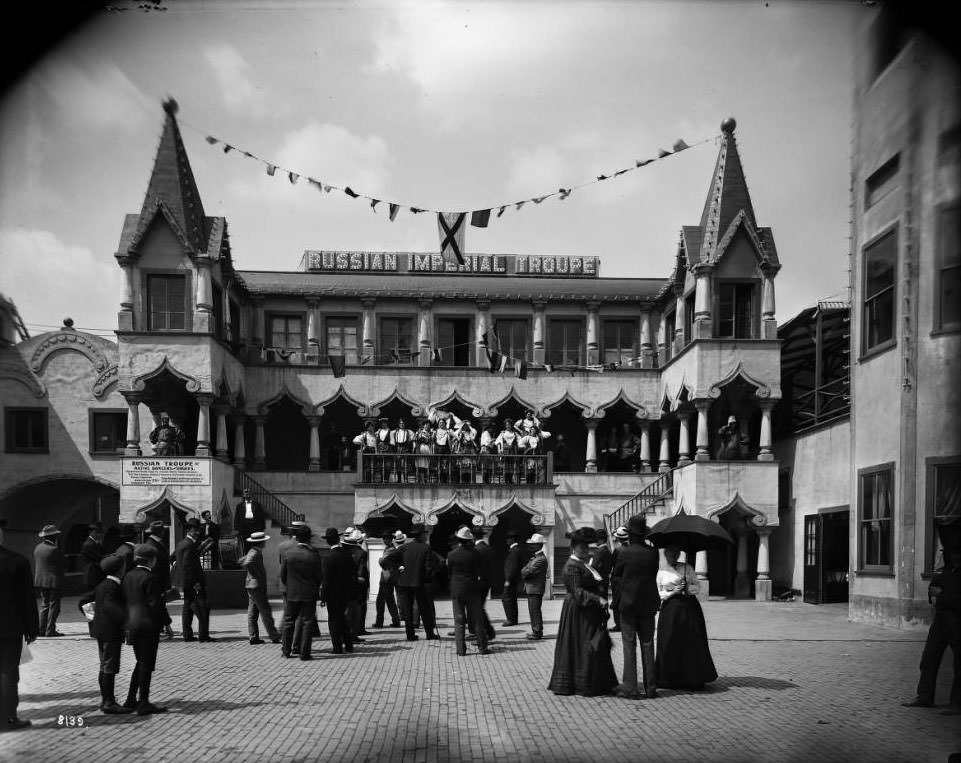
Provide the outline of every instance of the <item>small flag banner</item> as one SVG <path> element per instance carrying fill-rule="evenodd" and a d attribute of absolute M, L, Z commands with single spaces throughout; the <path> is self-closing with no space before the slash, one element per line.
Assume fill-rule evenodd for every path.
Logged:
<path fill-rule="evenodd" d="M 499 219 L 507 210 L 521 211 L 530 201 L 534 206 L 552 198 L 563 201 L 569 198 L 574 191 L 599 182 L 607 181 L 694 147 L 719 140 L 719 136 L 714 136 L 692 143 L 679 139 L 673 142 L 670 149 L 659 148 L 653 156 L 635 159 L 632 164 L 613 171 L 594 174 L 594 179 L 579 184 L 561 187 L 554 191 L 533 196 L 522 200 L 491 205 L 485 208 L 465 212 L 431 209 L 425 206 L 404 204 L 371 196 L 355 190 L 349 185 L 338 185 L 324 182 L 302 171 L 280 166 L 183 122 L 183 125 L 203 135 L 207 144 L 221 147 L 224 154 L 232 153 L 262 164 L 269 176 L 275 176 L 278 170 L 294 185 L 302 177 L 311 185 L 326 194 L 334 190 L 342 191 L 347 197 L 365 199 L 375 214 L 384 209 L 389 220 L 394 222 L 399 211 L 404 209 L 415 215 L 424 212 L 432 212 L 438 215 L 442 246 L 449 233 L 455 234 L 468 225 L 481 228 L 487 228 L 492 219 Z M 457 252 L 452 245 L 458 241 L 456 234 L 454 240 L 448 242 L 448 248 L 441 249 L 457 259 Z M 440 224 L 442 217 L 450 229 L 446 232 Z M 459 252 L 463 254 L 463 237 L 458 245 Z"/>

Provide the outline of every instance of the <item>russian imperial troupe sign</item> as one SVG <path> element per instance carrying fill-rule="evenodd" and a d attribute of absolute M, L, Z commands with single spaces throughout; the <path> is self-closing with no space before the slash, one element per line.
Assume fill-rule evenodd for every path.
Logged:
<path fill-rule="evenodd" d="M 149 486 L 188 485 L 205 486 L 210 485 L 210 459 L 175 458 L 124 458 L 122 462 L 122 486 Z"/>
<path fill-rule="evenodd" d="M 592 256 L 468 254 L 463 255 L 464 264 L 459 264 L 455 259 L 438 254 L 407 252 L 317 251 L 307 250 L 301 260 L 301 270 L 309 272 L 347 271 L 361 273 L 401 273 L 405 274 L 454 273 L 490 275 L 548 277 L 597 277 L 599 268 L 599 258 Z"/>

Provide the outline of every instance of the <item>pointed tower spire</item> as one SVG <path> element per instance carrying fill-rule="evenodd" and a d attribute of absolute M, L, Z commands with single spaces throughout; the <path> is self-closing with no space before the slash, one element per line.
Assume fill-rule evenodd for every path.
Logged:
<path fill-rule="evenodd" d="M 704 254 L 708 254 L 716 247 L 719 237 L 724 235 L 731 223 L 742 211 L 751 224 L 756 227 L 756 218 L 745 178 L 734 135 L 736 121 L 732 118 L 727 118 L 721 124 L 722 140 L 714 172 L 703 210 L 699 226 L 702 232 L 702 260 Z"/>
<path fill-rule="evenodd" d="M 163 207 L 168 221 L 181 228 L 177 233 L 194 251 L 203 252 L 207 247 L 207 233 L 205 223 L 205 213 L 176 120 L 178 106 L 175 99 L 169 98 L 162 104 L 166 117 L 162 134 L 139 220 L 141 231 L 153 219 L 158 207 Z"/>

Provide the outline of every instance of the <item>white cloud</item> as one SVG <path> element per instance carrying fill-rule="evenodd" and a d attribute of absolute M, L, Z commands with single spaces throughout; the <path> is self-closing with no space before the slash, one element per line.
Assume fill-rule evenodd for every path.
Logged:
<path fill-rule="evenodd" d="M 314 178 L 322 182 L 351 187 L 359 193 L 376 196 L 385 192 L 390 174 L 389 166 L 391 161 L 386 140 L 374 134 L 366 137 L 355 135 L 339 125 L 310 123 L 303 127 L 285 134 L 279 149 L 264 156 L 279 166 Z M 261 173 L 256 181 L 234 183 L 230 186 L 234 193 L 244 199 L 256 198 L 284 205 L 316 206 L 316 196 L 320 191 L 308 183 L 306 177 L 302 177 L 293 185 L 281 169 L 272 177 L 268 177 L 264 168 L 251 164 L 252 171 Z"/>
<path fill-rule="evenodd" d="M 226 107 L 232 113 L 245 116 L 266 114 L 269 109 L 258 86 L 250 79 L 250 66 L 244 57 L 233 46 L 224 43 L 205 49 L 203 55 L 213 70 Z"/>
<path fill-rule="evenodd" d="M 156 117 L 156 105 L 116 64 L 107 61 L 85 66 L 73 58 L 57 57 L 39 67 L 36 74 L 37 80 L 48 92 L 61 111 L 63 117 L 73 126 L 86 126 L 96 129 L 116 129 L 131 133 L 142 130 L 148 119 Z"/>
<path fill-rule="evenodd" d="M 14 301 L 27 324 L 58 324 L 63 317 L 72 317 L 78 327 L 108 329 L 116 325 L 116 312 L 119 306 L 122 271 L 110 257 L 95 256 L 89 249 L 64 242 L 50 231 L 24 228 L 0 229 L 0 284 L 4 293 Z"/>

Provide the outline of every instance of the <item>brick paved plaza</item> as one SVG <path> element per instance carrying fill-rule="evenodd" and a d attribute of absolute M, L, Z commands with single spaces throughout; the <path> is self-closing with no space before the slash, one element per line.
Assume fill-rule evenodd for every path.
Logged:
<path fill-rule="evenodd" d="M 812 606 L 799 603 L 707 602 L 705 609 L 713 654 L 720 676 L 712 690 L 701 694 L 664 691 L 657 700 L 632 702 L 613 698 L 557 697 L 547 690 L 561 600 L 545 603 L 547 639 L 538 643 L 524 641 L 525 625 L 500 630 L 490 656 L 455 657 L 453 639 L 408 643 L 400 630 L 378 631 L 352 655 L 332 656 L 325 638 L 313 663 L 282 659 L 277 645 L 249 646 L 243 612 L 215 612 L 211 624 L 217 643 L 162 642 L 151 699 L 170 708 L 163 716 L 103 716 L 98 710 L 96 647 L 75 615 L 75 600 L 66 600 L 65 638 L 39 640 L 33 647 L 35 659 L 21 670 L 21 716 L 32 720 L 34 729 L 0 736 L 0 761 L 310 761 L 412 761 L 865 760 L 944 761 L 961 747 L 961 718 L 941 716 L 939 709 L 903 709 L 899 703 L 913 694 L 924 633 L 847 623 L 845 606 Z M 444 635 L 452 628 L 449 603 L 438 602 L 440 629 Z M 937 704 L 947 702 L 949 672 L 944 664 L 939 681 Z M 58 715 L 82 715 L 83 728 L 58 726 Z M 125 686 L 134 658 L 127 646 L 118 687 Z M 498 601 L 488 606 L 496 625 L 503 615 Z M 622 652 L 615 640 L 614 663 L 619 672 Z"/>

